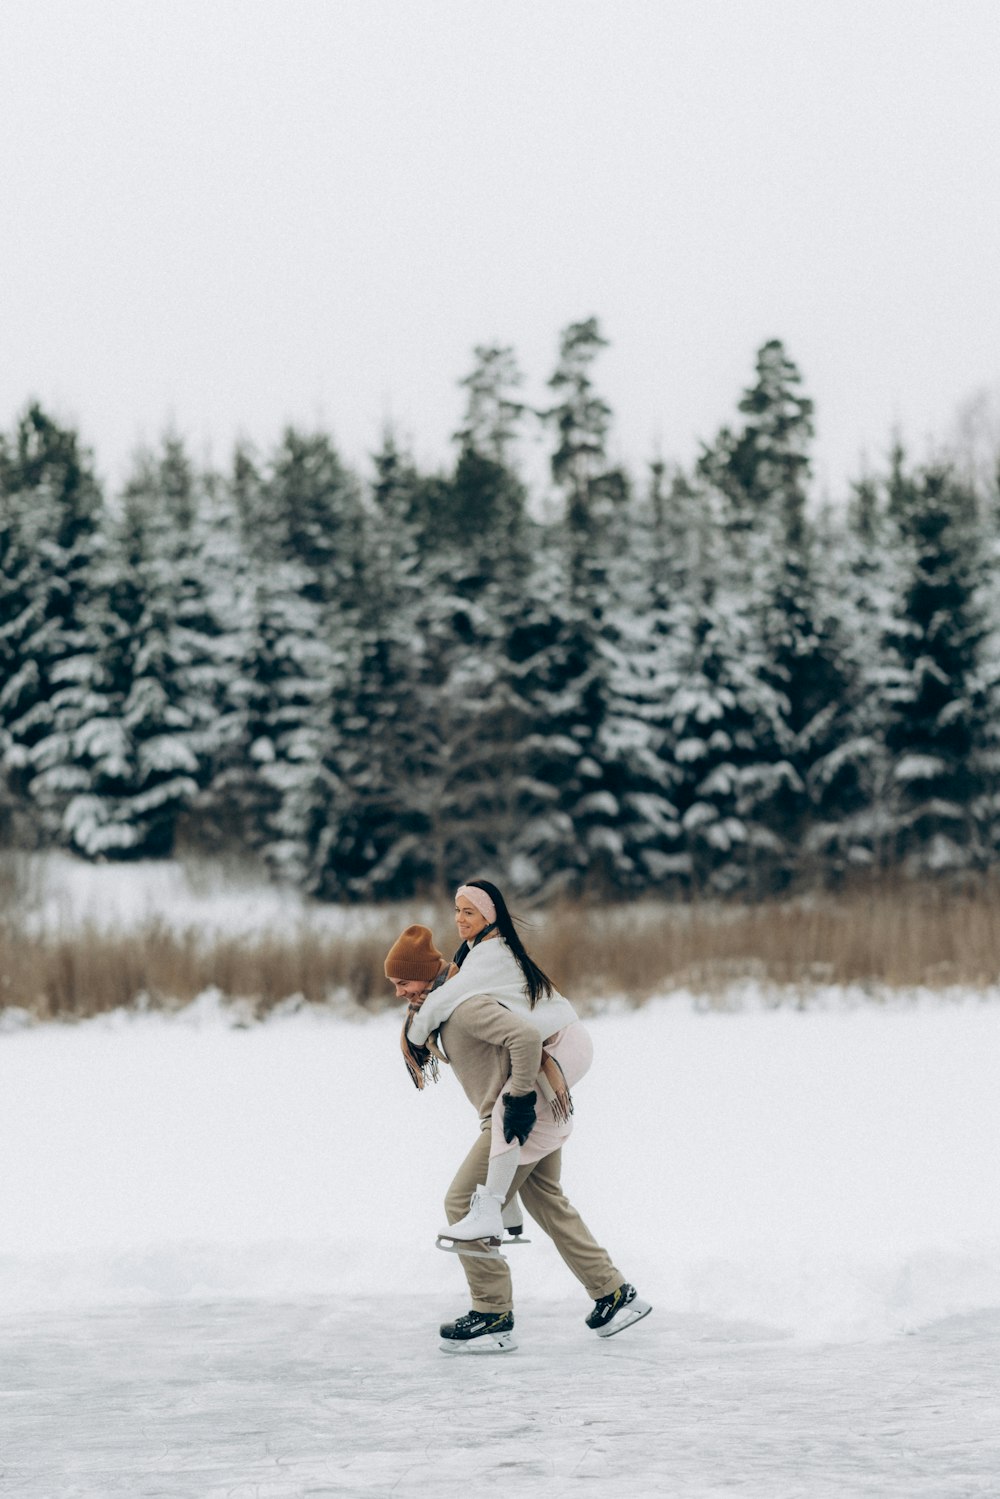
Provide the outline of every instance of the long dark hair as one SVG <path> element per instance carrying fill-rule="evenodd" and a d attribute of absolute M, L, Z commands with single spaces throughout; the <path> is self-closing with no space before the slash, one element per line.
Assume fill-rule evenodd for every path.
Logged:
<path fill-rule="evenodd" d="M 535 1007 L 541 997 L 552 995 L 554 986 L 550 978 L 529 956 L 514 925 L 514 920 L 499 889 L 491 882 L 475 879 L 463 882 L 482 890 L 491 898 L 496 911 L 496 930 L 511 950 L 525 978 L 525 989 L 531 1008 Z M 460 968 L 470 950 L 470 944 L 464 941 L 453 957 Z M 475 938 L 472 945 L 476 945 Z"/>

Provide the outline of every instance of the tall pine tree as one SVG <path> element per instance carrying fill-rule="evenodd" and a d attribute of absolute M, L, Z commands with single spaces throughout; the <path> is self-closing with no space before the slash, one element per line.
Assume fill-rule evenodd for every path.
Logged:
<path fill-rule="evenodd" d="M 987 855 L 977 809 L 991 789 L 990 750 L 982 650 L 987 631 L 981 608 L 982 561 L 976 528 L 974 499 L 956 483 L 949 469 L 931 467 L 908 478 L 898 473 L 896 504 L 905 561 L 903 587 L 886 641 L 894 659 L 885 683 L 889 714 L 886 738 L 891 757 L 891 816 L 895 859 L 912 871 L 980 867 Z"/>
<path fill-rule="evenodd" d="M 97 705 L 99 693 L 95 669 L 95 579 L 101 551 L 103 500 L 88 453 L 82 448 L 76 432 L 59 424 L 35 403 L 19 421 L 12 438 L 0 441 L 0 543 L 4 551 L 0 606 L 0 763 L 9 798 L 23 806 L 29 800 L 44 838 L 60 839 L 67 807 L 81 782 L 73 763 L 73 738 Z"/>

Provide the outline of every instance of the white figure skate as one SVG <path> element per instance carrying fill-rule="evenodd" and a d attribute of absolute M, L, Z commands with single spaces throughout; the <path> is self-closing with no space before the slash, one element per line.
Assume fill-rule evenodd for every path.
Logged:
<path fill-rule="evenodd" d="M 481 1184 L 473 1194 L 468 1215 L 438 1233 L 436 1244 L 439 1249 L 472 1258 L 501 1259 L 499 1247 L 503 1238 L 502 1197 L 488 1193 Z"/>

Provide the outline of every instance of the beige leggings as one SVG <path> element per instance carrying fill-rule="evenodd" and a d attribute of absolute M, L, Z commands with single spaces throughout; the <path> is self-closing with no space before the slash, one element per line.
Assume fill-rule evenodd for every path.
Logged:
<path fill-rule="evenodd" d="M 520 1165 L 507 1198 L 518 1192 L 526 1210 L 553 1242 L 566 1265 L 594 1300 L 613 1292 L 624 1280 L 604 1249 L 599 1246 L 574 1207 L 565 1196 L 560 1183 L 561 1151 L 557 1149 L 539 1160 Z M 459 1258 L 470 1288 L 473 1311 L 505 1312 L 512 1308 L 512 1287 L 509 1267 L 504 1260 L 473 1259 L 465 1256 Z M 457 1222 L 468 1212 L 473 1191 L 486 1180 L 491 1140 L 488 1121 L 459 1169 L 447 1193 L 445 1204 L 448 1224 Z"/>

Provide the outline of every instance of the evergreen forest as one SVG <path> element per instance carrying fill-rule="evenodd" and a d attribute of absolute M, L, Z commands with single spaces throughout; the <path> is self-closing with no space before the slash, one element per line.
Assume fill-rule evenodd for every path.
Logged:
<path fill-rule="evenodd" d="M 796 364 L 777 339 L 760 348 L 733 413 L 688 470 L 659 456 L 632 472 L 611 459 L 613 412 L 599 390 L 603 331 L 593 317 L 562 330 L 543 409 L 528 406 L 514 349 L 481 345 L 461 386 L 453 455 L 446 469 L 423 473 L 396 432 L 386 430 L 365 474 L 344 463 L 329 433 L 288 427 L 268 454 L 238 444 L 225 472 L 197 466 L 176 432 L 136 456 L 119 492 L 105 494 L 83 437 L 34 402 L 0 438 L 0 845 L 68 849 L 92 861 L 166 857 L 185 850 L 243 855 L 322 900 L 388 900 L 449 888 L 458 878 L 486 875 L 528 898 L 734 895 L 748 899 L 872 878 L 980 877 L 1000 863 L 1000 482 L 947 461 L 915 462 L 888 434 L 883 471 L 861 474 L 836 504 L 818 505 L 812 492 L 813 407 Z M 540 430 L 548 447 L 549 483 L 529 486 L 517 457 Z"/>

